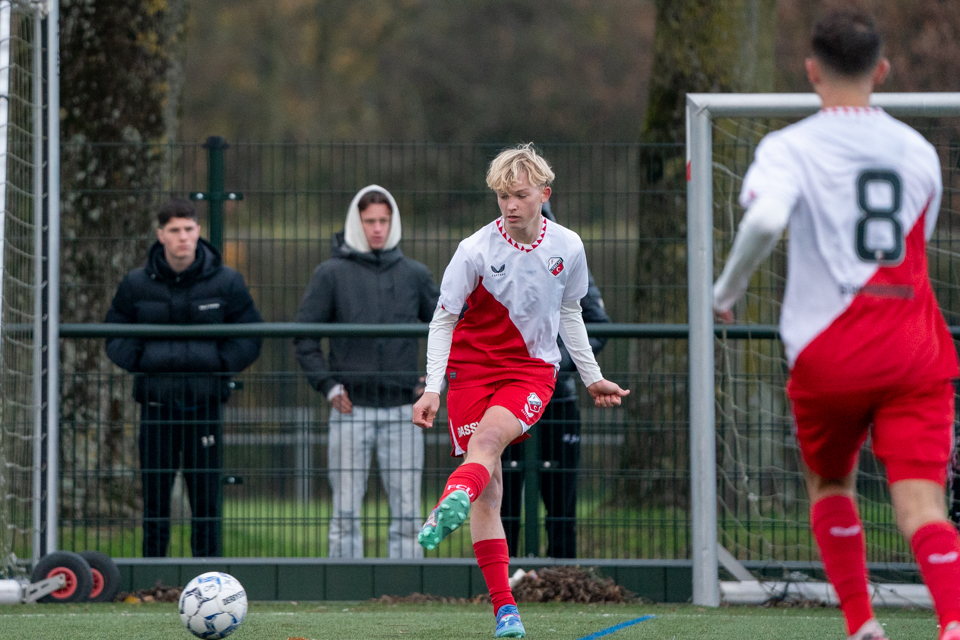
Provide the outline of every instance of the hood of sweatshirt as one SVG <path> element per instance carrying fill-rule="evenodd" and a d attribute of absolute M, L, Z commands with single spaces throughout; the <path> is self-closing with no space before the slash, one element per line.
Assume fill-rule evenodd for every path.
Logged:
<path fill-rule="evenodd" d="M 398 207 L 392 195 L 389 191 L 377 185 L 370 185 L 357 192 L 350 205 L 346 216 L 343 235 L 344 241 L 349 248 L 360 253 L 372 252 L 363 231 L 358 204 L 363 195 L 370 191 L 377 190 L 386 194 L 392 209 L 392 215 L 390 229 L 383 251 L 389 251 L 397 247 L 401 238 L 401 222 Z"/>

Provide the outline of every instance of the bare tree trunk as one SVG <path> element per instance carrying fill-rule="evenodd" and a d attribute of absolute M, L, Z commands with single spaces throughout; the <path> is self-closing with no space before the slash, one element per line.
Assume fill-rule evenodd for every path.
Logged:
<path fill-rule="evenodd" d="M 163 190 L 164 162 L 170 159 L 162 144 L 176 137 L 181 76 L 179 63 L 187 0 L 61 0 L 61 30 L 62 232 L 61 309 L 63 322 L 102 322 L 118 283 L 128 271 L 142 262 L 155 224 L 152 214 Z M 117 371 L 106 358 L 102 340 L 67 341 L 62 344 L 61 449 L 63 486 L 61 512 L 64 518 L 104 514 L 119 515 L 117 505 L 124 505 L 123 514 L 134 514 L 139 494 L 133 481 L 111 473 L 84 475 L 73 471 L 133 470 L 137 465 L 132 426 L 136 406 L 130 396 L 128 379 L 109 376 Z M 100 143 L 130 143 L 107 148 Z"/>
<path fill-rule="evenodd" d="M 685 97 L 687 92 L 760 92 L 773 90 L 776 0 L 658 0 L 654 64 L 643 140 L 650 142 L 682 142 L 685 138 Z M 630 396 L 630 414 L 634 424 L 663 425 L 631 433 L 623 467 L 641 472 L 621 494 L 646 505 L 667 504 L 682 507 L 688 503 L 686 484 L 672 480 L 672 474 L 687 471 L 687 434 L 670 427 L 663 413 L 663 407 L 678 407 L 673 419 L 677 425 L 687 422 L 686 384 L 664 384 Z M 635 267 L 637 287 L 634 299 L 634 322 L 687 322 L 686 290 L 675 274 L 686 274 L 685 219 L 685 196 L 664 194 L 659 197 L 649 211 L 642 212 L 642 238 L 657 239 L 641 246 Z M 668 361 L 673 371 L 686 372 L 686 357 L 675 351 L 668 352 L 661 341 L 637 341 L 631 354 L 631 370 L 639 372 L 660 372 Z M 650 154 L 650 166 L 644 168 L 650 190 L 682 191 L 687 169 L 682 156 L 664 160 L 662 155 Z M 658 316 L 652 316 L 651 310 L 667 310 Z"/>

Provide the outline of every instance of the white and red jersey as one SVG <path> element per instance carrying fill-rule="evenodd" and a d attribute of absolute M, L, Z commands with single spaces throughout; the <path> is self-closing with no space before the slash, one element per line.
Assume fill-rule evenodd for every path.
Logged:
<path fill-rule="evenodd" d="M 443 275 L 439 304 L 446 311 L 458 314 L 465 304 L 469 307 L 454 329 L 445 378 L 451 386 L 466 386 L 505 380 L 554 378 L 560 359 L 557 339 L 559 331 L 561 303 L 580 300 L 587 294 L 588 272 L 582 239 L 575 233 L 544 218 L 538 239 L 530 245 L 521 244 L 509 237 L 503 227 L 502 218 L 498 218 L 461 242 Z"/>
<path fill-rule="evenodd" d="M 919 133 L 877 108 L 834 108 L 825 110 L 765 137 L 757 148 L 755 160 L 745 176 L 740 203 L 747 208 L 758 198 L 774 198 L 790 208 L 788 274 L 779 327 L 791 368 L 791 394 L 837 392 L 955 377 L 958 373 L 956 352 L 931 287 L 927 270 L 926 241 L 931 237 L 938 214 L 942 191 L 941 169 L 936 151 Z"/>

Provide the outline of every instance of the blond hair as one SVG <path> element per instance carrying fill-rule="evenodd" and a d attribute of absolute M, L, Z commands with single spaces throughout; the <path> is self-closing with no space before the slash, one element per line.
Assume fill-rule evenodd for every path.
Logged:
<path fill-rule="evenodd" d="M 525 173 L 531 185 L 540 188 L 549 186 L 556 177 L 547 161 L 537 153 L 531 142 L 516 147 L 503 150 L 491 163 L 486 176 L 486 182 L 489 188 L 498 193 L 506 193 L 517 184 L 521 173 Z"/>

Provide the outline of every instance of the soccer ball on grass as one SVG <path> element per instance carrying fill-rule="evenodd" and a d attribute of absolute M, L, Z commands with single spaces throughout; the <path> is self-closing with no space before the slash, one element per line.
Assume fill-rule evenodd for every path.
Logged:
<path fill-rule="evenodd" d="M 179 602 L 179 611 L 181 618 L 187 629 L 197 637 L 212 640 L 218 640 L 226 637 L 238 629 L 244 619 L 247 609 L 247 600 L 245 592 L 240 582 L 228 574 L 220 572 L 209 572 L 193 578 L 182 592 Z"/>

